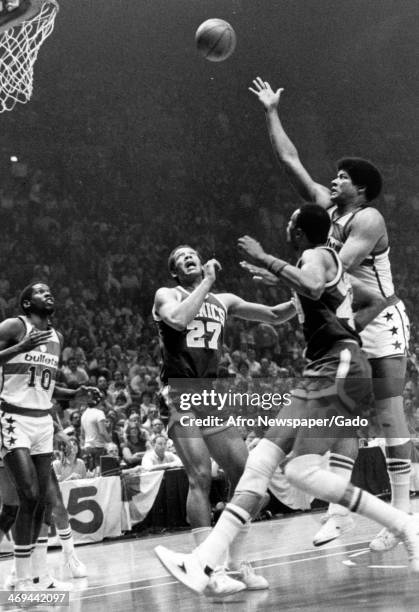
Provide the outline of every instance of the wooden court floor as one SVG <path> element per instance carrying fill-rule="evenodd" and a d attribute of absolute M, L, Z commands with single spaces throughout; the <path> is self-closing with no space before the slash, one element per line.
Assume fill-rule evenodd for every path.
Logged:
<path fill-rule="evenodd" d="M 248 559 L 270 581 L 270 589 L 266 591 L 240 593 L 218 602 L 195 594 L 176 582 L 162 567 L 152 552 L 155 545 L 161 544 L 180 551 L 189 551 L 192 546 L 191 534 L 186 532 L 78 547 L 78 555 L 88 567 L 89 579 L 73 580 L 70 608 L 55 608 L 56 611 L 85 612 L 128 612 L 132 610 L 148 612 L 225 612 L 255 612 L 259 610 L 277 610 L 282 612 L 295 610 L 320 611 L 372 610 L 381 612 L 419 610 L 419 577 L 415 578 L 408 575 L 406 554 L 402 544 L 389 553 L 371 553 L 367 547 L 368 541 L 377 531 L 376 525 L 366 519 L 356 517 L 356 528 L 338 540 L 320 548 L 314 548 L 310 541 L 318 527 L 321 513 L 310 513 L 253 524 L 248 544 Z M 63 577 L 60 566 L 61 553 L 54 551 L 49 554 L 49 564 L 57 577 Z M 11 559 L 0 560 L 0 574 L 3 579 L 11 567 Z M 419 499 L 413 501 L 413 511 L 419 511 Z M 36 611 L 52 609 L 37 607 Z M 10 612 L 18 608 L 6 607 Z"/>

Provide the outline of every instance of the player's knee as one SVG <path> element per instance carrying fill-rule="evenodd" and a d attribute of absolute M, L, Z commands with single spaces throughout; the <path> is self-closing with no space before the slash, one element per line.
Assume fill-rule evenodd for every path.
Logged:
<path fill-rule="evenodd" d="M 0 515 L 0 529 L 3 533 L 7 533 L 13 525 L 15 521 L 19 506 L 17 505 L 13 505 L 3 504 L 2 509 Z"/>
<path fill-rule="evenodd" d="M 301 455 L 292 459 L 286 464 L 284 472 L 287 479 L 290 484 L 298 488 L 310 482 L 316 474 L 320 468 L 322 463 L 322 458 L 320 455 L 310 454 L 305 455 Z"/>
<path fill-rule="evenodd" d="M 230 483 L 232 489 L 234 490 L 239 482 L 242 475 L 243 475 L 246 464 L 246 461 L 241 462 L 237 462 L 225 467 L 224 470 Z"/>
<path fill-rule="evenodd" d="M 34 509 L 39 501 L 39 488 L 36 482 L 31 483 L 26 483 L 26 485 L 20 486 L 17 489 L 20 505 L 26 508 L 32 507 L 30 508 Z"/>
<path fill-rule="evenodd" d="M 189 485 L 190 489 L 195 490 L 200 490 L 209 493 L 211 485 L 211 475 L 210 471 L 203 467 L 198 466 L 195 470 L 188 475 Z"/>
<path fill-rule="evenodd" d="M 266 440 L 262 440 L 250 453 L 247 460 L 245 469 L 236 488 L 236 493 L 240 493 L 251 492 L 261 497 L 266 493 L 269 483 L 278 464 L 281 452 L 275 444 Z"/>

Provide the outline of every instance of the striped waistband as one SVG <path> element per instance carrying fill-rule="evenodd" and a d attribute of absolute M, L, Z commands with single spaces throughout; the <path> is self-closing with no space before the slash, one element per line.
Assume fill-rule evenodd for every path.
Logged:
<path fill-rule="evenodd" d="M 0 409 L 7 413 L 15 414 L 24 416 L 37 417 L 35 418 L 51 415 L 51 409 L 42 409 L 32 408 L 18 407 L 10 404 L 0 399 Z"/>

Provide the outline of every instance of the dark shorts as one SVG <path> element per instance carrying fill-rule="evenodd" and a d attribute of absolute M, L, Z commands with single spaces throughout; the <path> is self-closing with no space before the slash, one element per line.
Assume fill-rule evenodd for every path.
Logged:
<path fill-rule="evenodd" d="M 310 363 L 305 370 L 302 378 L 298 380 L 292 392 L 292 396 L 307 400 L 326 400 L 328 404 L 338 400 L 350 414 L 362 416 L 369 412 L 372 401 L 372 389 L 371 368 L 367 358 L 357 343 L 350 341 L 342 341 L 337 343 L 320 359 Z"/>

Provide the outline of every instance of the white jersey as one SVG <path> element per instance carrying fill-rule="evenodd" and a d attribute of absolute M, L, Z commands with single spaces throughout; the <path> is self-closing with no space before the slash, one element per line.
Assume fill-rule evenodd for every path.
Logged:
<path fill-rule="evenodd" d="M 19 353 L 4 364 L 2 368 L 0 399 L 14 406 L 21 408 L 44 410 L 50 409 L 52 405 L 52 399 L 61 350 L 61 344 L 57 332 L 51 328 L 51 336 L 48 341 L 26 352 Z M 19 317 L 25 326 L 27 336 L 35 327 L 27 317 Z"/>
<path fill-rule="evenodd" d="M 357 278 L 382 296 L 387 298 L 394 295 L 394 291 L 389 254 L 390 250 L 388 246 L 386 249 L 370 254 L 361 262 L 357 268 L 351 271 L 352 275 Z M 348 236 L 347 229 L 350 223 L 358 212 L 364 208 L 360 207 L 344 215 L 339 217 L 337 207 L 335 206 L 328 210 L 331 220 L 331 226 L 328 239 L 327 244 L 339 253 Z"/>
<path fill-rule="evenodd" d="M 403 304 L 394 294 L 394 288 L 389 257 L 389 247 L 385 249 L 368 255 L 357 268 L 351 271 L 352 275 L 364 283 L 382 297 L 389 298 L 386 306 L 380 314 L 362 330 L 360 334 L 363 348 L 369 358 L 374 359 L 388 357 L 403 356 L 407 354 L 410 335 L 409 321 Z M 357 213 L 363 208 L 361 207 L 339 217 L 337 207 L 333 206 L 328 211 L 331 218 L 331 225 L 327 244 L 339 253 L 348 236 L 348 226 Z"/>

